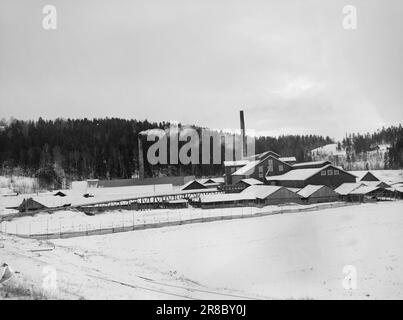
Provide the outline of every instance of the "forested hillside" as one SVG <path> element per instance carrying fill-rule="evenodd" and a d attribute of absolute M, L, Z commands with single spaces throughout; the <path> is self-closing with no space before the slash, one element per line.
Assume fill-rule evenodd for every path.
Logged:
<path fill-rule="evenodd" d="M 169 123 L 161 123 L 113 118 L 97 119 L 67 119 L 45 120 L 40 118 L 36 121 L 30 121 L 14 120 L 8 121 L 2 120 L 0 124 L 0 159 L 2 175 L 18 175 L 37 176 L 45 183 L 63 184 L 63 182 L 77 179 L 96 178 L 104 179 L 119 178 L 128 178 L 136 175 L 138 171 L 138 148 L 137 141 L 138 133 L 144 130 L 154 128 L 167 128 Z M 332 142 L 331 138 L 311 135 L 302 136 L 296 135 L 287 135 L 276 138 L 272 137 L 259 137 L 256 141 L 256 152 L 262 152 L 266 150 L 272 150 L 284 156 L 296 156 L 299 161 L 309 160 L 307 154 L 310 149 Z M 145 168 L 147 176 L 179 174 L 212 175 L 223 175 L 222 165 L 180 165 L 150 166 L 146 161 Z"/>
<path fill-rule="evenodd" d="M 398 126 L 393 126 L 386 128 L 379 129 L 377 132 L 362 134 L 358 133 L 352 134 L 348 134 L 342 141 L 338 143 L 338 148 L 346 150 L 347 157 L 347 161 L 353 163 L 360 159 L 362 159 L 365 163 L 365 159 L 369 154 L 374 153 L 382 154 L 382 163 L 385 165 L 380 169 L 394 169 L 403 168 L 403 129 L 401 124 Z M 382 147 L 387 150 L 381 150 Z"/>

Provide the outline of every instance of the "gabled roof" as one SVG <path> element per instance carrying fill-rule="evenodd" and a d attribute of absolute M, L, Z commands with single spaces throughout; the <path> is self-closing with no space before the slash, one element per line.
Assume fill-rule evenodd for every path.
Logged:
<path fill-rule="evenodd" d="M 248 194 L 252 195 L 256 198 L 260 199 L 264 199 L 285 187 L 278 186 L 262 185 L 253 185 L 242 191 L 241 194 Z"/>
<path fill-rule="evenodd" d="M 262 163 L 270 158 L 274 159 L 289 167 L 291 167 L 293 166 L 269 154 L 268 156 L 263 158 L 259 160 L 250 161 L 249 163 L 232 174 L 233 175 L 249 175 L 253 173 L 255 169 L 255 167 Z"/>
<path fill-rule="evenodd" d="M 251 161 L 254 160 L 261 160 L 265 158 L 266 156 L 270 155 L 274 155 L 276 159 L 277 158 L 281 156 L 280 155 L 273 151 L 269 150 L 270 151 L 267 151 L 244 158 L 247 159 Z"/>
<path fill-rule="evenodd" d="M 205 185 L 196 180 L 191 180 L 193 181 L 190 181 L 183 186 L 182 185 L 181 190 L 186 190 L 190 185 L 195 184 L 197 185 L 198 189 L 205 189 L 206 187 Z"/>
<path fill-rule="evenodd" d="M 322 188 L 326 186 L 322 185 L 308 185 L 304 187 L 304 188 L 297 192 L 301 197 L 306 198 L 310 197 L 313 194 Z"/>
<path fill-rule="evenodd" d="M 347 195 L 354 190 L 358 189 L 359 187 L 364 186 L 364 183 L 344 183 L 334 190 L 335 192 L 341 195 Z"/>
<path fill-rule="evenodd" d="M 34 201 L 48 208 L 53 208 L 67 206 L 71 205 L 71 200 L 66 197 L 43 196 L 42 196 L 38 197 L 36 197 L 30 198 Z M 23 203 L 26 200 L 24 199 Z M 30 199 L 26 199 L 27 201 Z"/>
<path fill-rule="evenodd" d="M 379 181 L 381 180 L 377 178 L 372 172 L 368 171 L 361 177 L 360 181 Z M 372 179 L 370 180 L 365 180 L 367 179 Z"/>
<path fill-rule="evenodd" d="M 262 160 L 266 158 L 268 156 L 272 156 L 277 159 L 278 158 L 281 156 L 279 155 L 273 151 L 269 151 L 271 150 L 264 152 L 247 157 L 244 158 L 239 160 L 231 161 L 224 161 L 224 166 L 243 166 L 248 164 L 249 162 L 254 161 Z"/>
<path fill-rule="evenodd" d="M 260 160 L 253 160 L 255 161 L 250 161 L 250 162 L 233 173 L 232 175 L 249 175 L 253 173 L 255 169 L 255 167 L 262 161 Z"/>
<path fill-rule="evenodd" d="M 271 176 L 267 176 L 266 179 L 268 181 L 288 181 L 293 180 L 300 181 L 304 181 L 309 178 L 313 176 L 321 171 L 331 167 L 341 171 L 345 173 L 355 177 L 354 175 L 342 169 L 331 164 L 328 164 L 323 167 L 319 168 L 294 169 L 283 174 L 284 175 Z"/>

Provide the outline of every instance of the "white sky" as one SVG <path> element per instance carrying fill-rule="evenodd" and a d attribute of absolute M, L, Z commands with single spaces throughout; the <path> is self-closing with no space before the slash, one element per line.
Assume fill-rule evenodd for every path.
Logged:
<path fill-rule="evenodd" d="M 25 119 L 68 117 L 118 117 L 142 119 L 146 118 L 153 121 L 172 120 L 216 128 L 239 128 L 239 109 L 245 109 L 246 128 L 270 135 L 304 133 L 322 134 L 340 138 L 345 132 L 374 130 L 384 125 L 398 124 L 403 118 L 403 62 L 403 0 L 322 1 L 316 0 L 239 1 L 235 0 L 140 0 L 68 0 L 0 0 L 0 117 L 13 117 Z M 42 7 L 47 4 L 56 5 L 58 17 L 58 30 L 46 31 L 42 28 Z M 342 29 L 342 7 L 348 4 L 356 5 L 358 12 L 358 29 L 353 31 Z"/>

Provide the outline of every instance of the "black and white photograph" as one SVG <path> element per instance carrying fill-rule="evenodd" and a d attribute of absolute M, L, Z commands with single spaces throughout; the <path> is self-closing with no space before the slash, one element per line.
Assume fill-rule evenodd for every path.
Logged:
<path fill-rule="evenodd" d="M 253 309 L 243 301 L 272 300 L 403 300 L 403 0 L 78 0 L 0 0 L 0 300 L 143 300 L 160 302 L 148 312 L 156 317 L 187 318 L 205 316 L 243 318 Z M 197 308 L 184 305 L 188 300 L 200 300 Z"/>

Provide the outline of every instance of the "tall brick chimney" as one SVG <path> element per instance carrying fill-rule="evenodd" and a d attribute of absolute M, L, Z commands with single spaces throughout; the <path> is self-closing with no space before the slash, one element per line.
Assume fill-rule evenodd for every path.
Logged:
<path fill-rule="evenodd" d="M 244 112 L 242 109 L 240 112 L 240 125 L 242 140 L 242 153 L 243 157 L 246 157 L 247 153 L 246 146 L 245 127 L 244 116 Z"/>

